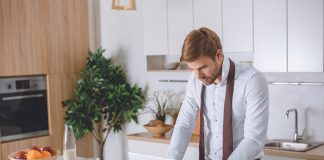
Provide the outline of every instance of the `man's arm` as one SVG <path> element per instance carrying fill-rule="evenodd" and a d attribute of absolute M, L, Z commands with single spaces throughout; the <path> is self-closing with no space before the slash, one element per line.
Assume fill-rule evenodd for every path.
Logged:
<path fill-rule="evenodd" d="M 261 73 L 256 73 L 258 74 L 253 75 L 249 81 L 246 87 L 246 101 L 247 105 L 246 112 L 246 117 L 244 125 L 244 138 L 236 148 L 233 152 L 229 158 L 229 160 L 251 160 L 255 159 L 258 154 L 262 151 L 266 140 L 268 123 L 269 113 L 269 100 L 268 85 L 266 80 Z"/>
<path fill-rule="evenodd" d="M 195 86 L 193 80 L 193 76 L 191 76 L 187 86 L 186 94 L 177 119 L 176 124 L 174 128 L 171 140 L 168 154 L 168 158 L 176 160 L 181 160 L 183 157 L 187 148 L 189 141 L 191 138 L 192 132 L 195 126 L 195 122 L 199 108 L 196 102 L 194 97 L 196 93 L 195 92 Z"/>

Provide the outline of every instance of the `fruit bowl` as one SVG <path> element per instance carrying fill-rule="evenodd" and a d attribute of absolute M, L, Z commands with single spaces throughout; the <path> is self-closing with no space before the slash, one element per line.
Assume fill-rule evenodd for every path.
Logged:
<path fill-rule="evenodd" d="M 148 124 L 144 124 L 146 125 L 143 125 L 146 130 L 152 134 L 153 134 L 154 137 L 161 137 L 172 128 L 173 128 L 173 125 L 166 124 L 163 126 L 149 126 Z"/>
<path fill-rule="evenodd" d="M 50 157 L 44 158 L 40 158 L 34 160 L 54 160 L 58 159 L 61 153 L 60 150 L 55 150 L 56 154 L 55 154 Z M 31 150 L 29 149 L 24 149 L 26 150 L 21 150 L 13 152 L 8 155 L 8 158 L 11 160 L 25 160 L 23 159 L 19 159 L 15 158 L 16 153 L 20 151 L 24 151 L 27 152 Z"/>

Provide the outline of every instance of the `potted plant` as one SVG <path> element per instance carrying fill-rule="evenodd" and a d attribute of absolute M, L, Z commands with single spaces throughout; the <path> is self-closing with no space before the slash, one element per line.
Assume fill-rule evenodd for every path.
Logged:
<path fill-rule="evenodd" d="M 168 116 L 172 116 L 178 113 L 178 108 L 175 102 L 176 94 L 175 94 L 171 92 L 167 92 L 155 91 L 153 95 L 153 98 L 150 98 L 145 109 L 147 111 L 143 113 L 149 113 L 153 115 L 153 120 L 150 120 L 149 123 L 144 125 L 144 129 L 145 128 L 151 133 L 155 136 L 158 137 L 162 136 L 174 126 L 166 123 L 166 119 Z"/>
<path fill-rule="evenodd" d="M 149 99 L 146 110 L 147 112 L 152 114 L 154 118 L 154 120 L 158 120 L 164 123 L 167 117 L 168 116 L 172 116 L 177 113 L 179 109 L 178 108 L 175 101 L 176 94 L 172 92 L 168 91 L 170 92 L 155 91 L 152 98 Z"/>
<path fill-rule="evenodd" d="M 124 123 L 134 120 L 137 124 L 137 119 L 138 111 L 143 108 L 144 99 L 141 88 L 136 85 L 131 86 L 127 81 L 126 75 L 121 66 L 112 64 L 111 60 L 104 57 L 103 54 L 105 50 L 100 48 L 95 52 L 89 51 L 89 56 L 88 56 L 85 68 L 81 71 L 80 78 L 77 83 L 77 87 L 75 93 L 75 98 L 66 100 L 62 102 L 63 107 L 67 107 L 65 113 L 65 123 L 72 126 L 76 139 L 81 139 L 86 133 L 91 133 L 100 146 L 100 158 L 103 160 L 103 150 L 108 136 L 112 131 L 117 132 L 121 131 Z"/>

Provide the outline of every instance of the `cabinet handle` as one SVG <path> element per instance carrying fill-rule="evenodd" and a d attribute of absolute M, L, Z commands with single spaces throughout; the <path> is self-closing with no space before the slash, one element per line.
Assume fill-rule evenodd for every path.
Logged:
<path fill-rule="evenodd" d="M 25 99 L 39 97 L 43 97 L 43 94 L 36 94 L 34 95 L 29 95 L 19 96 L 5 97 L 2 98 L 3 101 L 12 100 Z"/>
<path fill-rule="evenodd" d="M 269 84 L 274 85 L 302 85 L 317 86 L 323 86 L 324 84 L 324 82 L 268 82 Z"/>
<path fill-rule="evenodd" d="M 185 80 L 159 80 L 159 82 L 181 82 L 185 83 L 189 81 Z"/>

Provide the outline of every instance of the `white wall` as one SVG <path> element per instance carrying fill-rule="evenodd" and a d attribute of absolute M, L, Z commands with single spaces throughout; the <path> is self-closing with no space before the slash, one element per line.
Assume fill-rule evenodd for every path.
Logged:
<path fill-rule="evenodd" d="M 306 141 L 319 141 L 324 142 L 324 130 L 323 126 L 324 118 L 324 86 L 307 86 L 285 85 L 269 85 L 270 99 L 270 114 L 268 132 L 268 139 L 292 139 L 294 132 L 294 119 L 295 117 L 291 112 L 288 119 L 285 118 L 286 110 L 292 108 L 297 108 L 298 114 L 299 133 L 302 133 L 305 128 L 305 137 L 304 137 Z M 324 73 L 291 73 L 281 74 L 267 73 L 266 76 L 268 81 L 278 81 L 285 82 L 289 81 L 298 82 L 302 81 L 307 82 L 324 82 Z"/>
<path fill-rule="evenodd" d="M 111 1 L 107 0 L 89 0 L 90 3 L 95 2 L 97 7 L 93 12 L 98 13 L 93 17 L 97 17 L 96 25 L 91 28 L 95 30 L 91 32 L 95 38 L 91 39 L 93 47 L 101 46 L 106 49 L 106 57 L 112 57 L 115 62 L 124 65 L 127 72 L 131 83 L 136 83 L 142 87 L 149 94 L 156 90 L 173 90 L 182 94 L 185 90 L 185 83 L 162 83 L 157 81 L 160 79 L 187 79 L 189 73 L 170 73 L 146 72 L 146 59 L 143 50 L 142 23 L 141 6 L 143 0 L 136 0 L 137 6 L 137 11 L 119 11 L 111 10 Z M 299 127 L 300 133 L 307 125 L 305 133 L 307 140 L 324 141 L 324 129 L 323 125 L 324 119 L 324 86 L 299 86 L 277 85 L 269 85 L 270 93 L 270 115 L 268 135 L 268 139 L 291 139 L 293 135 L 294 129 L 293 120 L 294 116 L 292 114 L 289 119 L 285 119 L 285 113 L 287 109 L 294 107 L 298 109 L 299 113 Z M 110 135 L 105 146 L 105 155 L 106 159 L 123 160 L 127 159 L 127 145 L 124 136 L 126 134 L 144 131 L 142 125 L 149 121 L 148 115 L 140 115 L 139 120 L 140 124 L 137 125 L 132 123 L 125 126 L 125 130 L 122 133 Z M 319 73 L 315 74 L 290 74 L 266 73 L 267 80 L 276 81 L 324 81 L 324 74 Z"/>
<path fill-rule="evenodd" d="M 128 77 L 132 84 L 137 83 L 141 88 L 151 96 L 153 91 L 160 90 L 169 90 L 171 89 L 178 93 L 184 92 L 185 83 L 168 83 L 158 82 L 159 79 L 181 79 L 186 80 L 190 73 L 162 73 L 146 72 L 146 58 L 143 52 L 142 20 L 141 9 L 142 0 L 136 0 L 137 6 L 137 11 L 121 11 L 111 10 L 111 1 L 107 0 L 89 0 L 89 3 L 96 3 L 99 5 L 94 5 L 90 12 L 99 12 L 99 14 L 91 13 L 99 18 L 99 22 L 95 23 L 101 27 L 95 26 L 91 28 L 96 31 L 90 31 L 92 38 L 93 43 L 91 47 L 93 49 L 99 46 L 101 46 L 106 49 L 106 56 L 112 58 L 115 62 L 123 65 L 129 77 Z M 139 118 L 139 125 L 131 123 L 125 126 L 125 130 L 121 133 L 117 134 L 113 134 L 108 137 L 106 146 L 105 147 L 105 155 L 106 159 L 123 160 L 127 159 L 127 145 L 124 136 L 126 134 L 145 131 L 142 125 L 148 122 L 150 118 L 150 115 L 141 115 Z M 89 18 L 93 19 L 95 16 Z"/>

